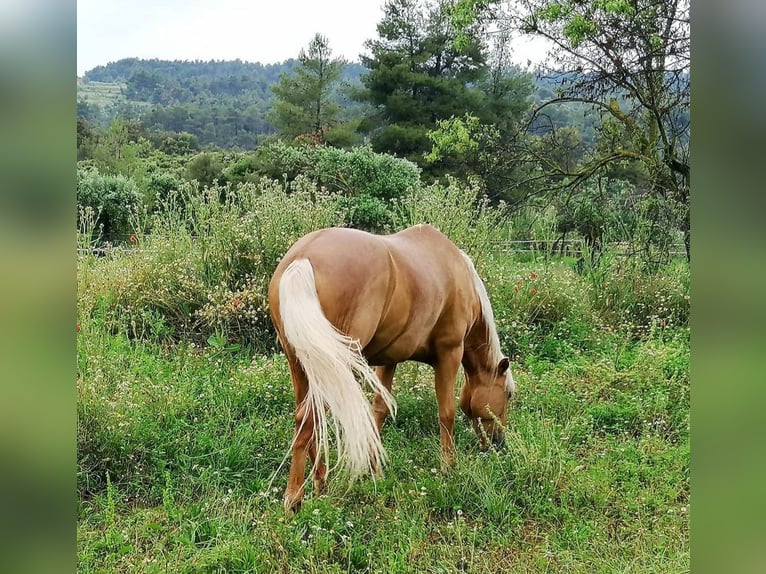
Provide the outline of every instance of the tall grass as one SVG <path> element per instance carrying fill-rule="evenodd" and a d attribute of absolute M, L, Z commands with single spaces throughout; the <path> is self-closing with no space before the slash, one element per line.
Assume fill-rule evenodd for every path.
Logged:
<path fill-rule="evenodd" d="M 645 572 L 688 571 L 689 453 L 689 385 L 688 268 L 679 263 L 652 275 L 615 257 L 602 256 L 599 268 L 578 270 L 564 259 L 525 260 L 492 252 L 491 241 L 505 215 L 454 183 L 420 190 L 399 205 L 398 226 L 427 221 L 440 227 L 477 259 L 493 305 L 504 350 L 511 355 L 519 390 L 508 413 L 506 450 L 481 454 L 468 421 L 456 420 L 457 465 L 447 473 L 440 471 L 438 419 L 431 367 L 410 363 L 399 366 L 394 386 L 399 415 L 386 423 L 382 439 L 391 459 L 382 478 L 349 484 L 331 475 L 326 496 L 309 492 L 300 513 L 287 519 L 280 504 L 288 470 L 283 464 L 292 438 L 294 399 L 286 361 L 274 348 L 265 311 L 265 283 L 288 245 L 308 231 L 337 223 L 336 199 L 299 178 L 290 188 L 268 183 L 201 189 L 191 186 L 167 197 L 147 233 L 136 236 L 135 249 L 81 258 L 78 267 L 78 570 L 84 572 Z"/>

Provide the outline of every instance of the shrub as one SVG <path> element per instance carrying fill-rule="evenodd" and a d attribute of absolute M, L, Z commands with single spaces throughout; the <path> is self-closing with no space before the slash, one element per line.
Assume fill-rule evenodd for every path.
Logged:
<path fill-rule="evenodd" d="M 428 223 L 439 229 L 472 257 L 481 274 L 483 263 L 488 260 L 493 248 L 493 243 L 507 216 L 505 205 L 501 203 L 498 207 L 493 207 L 485 196 L 481 196 L 479 186 L 474 181 L 466 186 L 457 182 L 454 178 L 449 178 L 447 184 L 434 184 L 430 186 L 413 188 L 411 193 L 393 202 L 392 224 L 395 229 L 401 229 L 421 223 Z"/>
<path fill-rule="evenodd" d="M 223 171 L 223 164 L 220 158 L 216 154 L 204 152 L 194 156 L 187 165 L 185 171 L 185 177 L 189 180 L 197 180 L 201 185 L 210 187 L 216 182 L 224 182 Z"/>
<path fill-rule="evenodd" d="M 418 185 L 420 180 L 420 169 L 412 162 L 386 154 L 375 153 L 368 145 L 348 150 L 331 147 L 302 145 L 290 145 L 278 141 L 261 147 L 247 163 L 247 168 L 269 178 L 292 181 L 300 175 L 304 175 L 329 191 L 351 197 L 364 196 L 386 201 L 402 196 L 410 189 Z"/>
<path fill-rule="evenodd" d="M 688 326 L 690 310 L 689 284 L 690 280 L 688 264 L 680 261 L 672 262 L 654 272 L 647 272 L 639 259 L 603 258 L 593 286 L 593 305 L 607 326 L 630 333 L 637 337 L 645 337 L 654 329 L 671 327 Z"/>
<path fill-rule="evenodd" d="M 171 194 L 154 215 L 152 231 L 139 239 L 139 250 L 82 263 L 86 268 L 80 274 L 80 314 L 95 317 L 113 331 L 126 331 L 130 336 L 143 338 L 186 337 L 204 341 L 214 334 L 227 340 L 271 349 L 275 343 L 267 307 L 267 285 L 281 257 L 298 238 L 313 230 L 338 224 L 340 218 L 336 198 L 320 190 L 304 178 L 297 178 L 287 191 L 279 183 L 246 184 L 224 188 L 217 186 L 200 191 L 198 184 L 187 183 Z"/>
<path fill-rule="evenodd" d="M 275 141 L 258 148 L 252 158 L 252 168 L 258 173 L 270 179 L 292 181 L 300 174 L 310 174 L 312 167 L 312 160 L 311 149 L 307 146 L 299 146 L 289 145 L 281 141 Z"/>
<path fill-rule="evenodd" d="M 420 169 L 412 162 L 386 154 L 375 153 L 368 145 L 349 150 L 327 147 L 313 148 L 313 173 L 319 183 L 328 189 L 352 196 L 366 195 L 373 198 L 388 200 L 402 196 L 409 190 L 418 185 L 420 177 Z"/>
<path fill-rule="evenodd" d="M 134 181 L 122 175 L 108 175 L 102 174 L 95 169 L 79 169 L 78 173 L 77 202 L 81 213 L 88 208 L 98 215 L 97 226 L 101 228 L 101 236 L 104 241 L 113 242 L 120 240 L 127 240 L 133 231 L 135 219 L 142 207 L 141 196 Z M 78 214 L 78 227 L 82 224 Z"/>
<path fill-rule="evenodd" d="M 379 198 L 373 197 L 367 194 L 363 194 L 357 196 L 340 198 L 339 206 L 344 214 L 344 224 L 351 227 L 377 233 L 382 232 L 390 227 L 391 223 L 391 215 L 387 203 Z"/>
<path fill-rule="evenodd" d="M 174 174 L 163 171 L 157 171 L 150 174 L 147 183 L 147 197 L 153 206 L 160 202 L 166 201 L 171 192 L 179 189 L 184 181 Z"/>

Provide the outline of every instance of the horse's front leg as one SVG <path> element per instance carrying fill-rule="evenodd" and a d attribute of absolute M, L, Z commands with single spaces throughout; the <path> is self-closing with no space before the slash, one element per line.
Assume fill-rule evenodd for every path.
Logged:
<path fill-rule="evenodd" d="M 441 443 L 441 461 L 442 471 L 455 464 L 455 457 L 454 440 L 453 436 L 455 409 L 454 388 L 463 352 L 462 346 L 455 348 L 451 348 L 440 353 L 434 366 L 435 374 L 435 389 L 437 398 Z"/>

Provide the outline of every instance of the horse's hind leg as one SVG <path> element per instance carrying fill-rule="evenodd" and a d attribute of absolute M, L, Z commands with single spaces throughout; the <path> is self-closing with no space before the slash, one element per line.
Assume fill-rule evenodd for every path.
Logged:
<path fill-rule="evenodd" d="M 372 410 L 377 429 L 380 435 L 382 427 L 389 412 L 388 408 L 380 393 L 376 392 L 373 398 L 372 405 Z M 381 366 L 376 367 L 376 375 L 384 387 L 391 393 L 393 379 L 397 364 Z M 375 460 L 370 462 L 375 470 L 376 474 L 380 475 L 383 472 L 379 461 Z"/>
<path fill-rule="evenodd" d="M 308 392 L 308 383 L 304 371 L 292 358 L 288 357 L 290 371 L 296 398 L 295 433 L 292 449 L 292 455 L 289 476 L 284 499 L 284 505 L 287 512 L 299 510 L 304 494 L 306 461 L 307 453 L 311 460 L 314 477 L 314 484 L 317 492 L 323 491 L 326 473 L 326 468 L 318 452 L 315 430 L 314 414 L 309 406 L 304 400 Z"/>
<path fill-rule="evenodd" d="M 380 393 L 376 392 L 372 402 L 372 409 L 376 425 L 379 433 L 389 412 L 388 408 Z M 376 368 L 376 375 L 384 387 L 391 393 L 393 379 L 397 364 L 381 366 Z"/>

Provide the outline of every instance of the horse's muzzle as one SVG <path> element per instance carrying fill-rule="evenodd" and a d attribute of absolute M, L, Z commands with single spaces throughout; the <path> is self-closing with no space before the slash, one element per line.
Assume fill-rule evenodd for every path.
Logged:
<path fill-rule="evenodd" d="M 495 449 L 499 451 L 504 449 L 506 444 L 505 435 L 506 434 L 502 431 L 499 430 L 492 434 L 492 442 Z"/>

